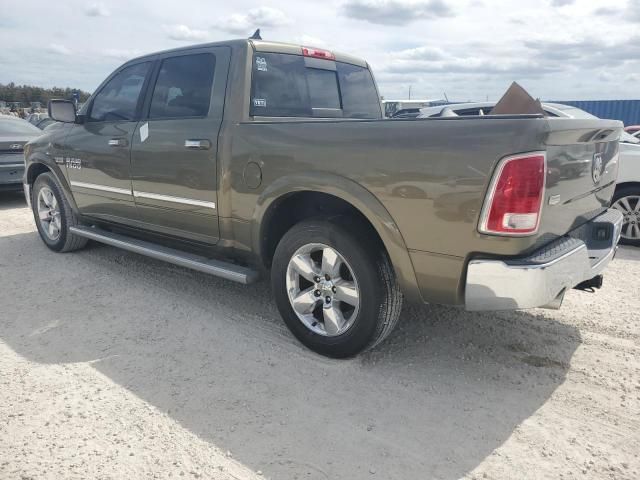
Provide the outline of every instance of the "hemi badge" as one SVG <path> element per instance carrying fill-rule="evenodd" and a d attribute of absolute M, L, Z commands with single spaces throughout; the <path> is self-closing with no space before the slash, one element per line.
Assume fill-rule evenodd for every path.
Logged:
<path fill-rule="evenodd" d="M 553 195 L 549 197 L 548 205 L 556 205 L 560 203 L 561 196 L 559 195 Z"/>

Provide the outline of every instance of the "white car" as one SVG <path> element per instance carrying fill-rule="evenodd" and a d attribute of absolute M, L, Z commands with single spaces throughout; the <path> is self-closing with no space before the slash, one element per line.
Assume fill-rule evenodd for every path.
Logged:
<path fill-rule="evenodd" d="M 619 169 L 616 189 L 612 201 L 613 207 L 621 211 L 625 217 L 621 236 L 621 243 L 631 245 L 640 246 L 640 131 L 634 136 L 622 131 L 619 153 Z M 424 118 L 444 116 L 460 116 L 489 115 L 496 102 L 481 102 L 479 103 L 470 103 L 452 104 L 444 106 L 422 108 L 417 118 Z M 597 118 L 582 109 L 567 105 L 543 102 L 542 107 L 549 116 L 572 118 Z"/>

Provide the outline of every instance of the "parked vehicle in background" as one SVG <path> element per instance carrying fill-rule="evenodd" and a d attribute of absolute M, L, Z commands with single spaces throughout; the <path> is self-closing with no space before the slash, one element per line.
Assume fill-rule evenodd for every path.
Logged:
<path fill-rule="evenodd" d="M 442 106 L 429 107 L 421 108 L 418 118 L 438 117 L 444 112 L 452 111 L 457 116 L 477 116 L 490 115 L 493 108 L 497 102 L 477 102 L 475 103 L 468 103 L 450 104 Z M 551 117 L 578 118 L 598 118 L 583 110 L 569 105 L 547 102 L 543 102 L 542 106 L 547 115 Z"/>
<path fill-rule="evenodd" d="M 631 245 L 640 246 L 640 131 L 636 131 L 635 135 L 631 135 L 626 131 L 621 133 L 619 153 L 619 170 L 616 188 L 612 201 L 612 206 L 622 212 L 624 216 L 624 222 L 621 234 L 621 243 Z M 490 115 L 495 102 L 454 104 L 443 107 L 422 108 L 419 118 L 436 117 L 442 114 L 443 109 L 460 116 Z M 587 174 L 591 160 L 580 154 L 572 157 L 567 150 L 567 160 L 559 169 L 549 164 L 549 173 L 551 177 L 571 178 Z M 542 106 L 546 113 L 551 117 L 595 119 L 594 115 L 576 107 L 560 104 L 543 102 Z M 628 127 L 624 130 L 632 129 L 637 127 Z"/>
<path fill-rule="evenodd" d="M 52 119 L 48 117 L 41 119 L 35 126 L 40 129 L 43 130 L 51 125 L 55 124 L 56 122 Z"/>
<path fill-rule="evenodd" d="M 418 113 L 421 108 L 427 107 L 434 102 L 442 102 L 442 100 L 415 99 L 391 100 L 385 100 L 387 99 L 381 101 L 385 117 L 392 118 L 401 112 L 410 113 Z"/>
<path fill-rule="evenodd" d="M 24 163 L 23 148 L 26 143 L 42 134 L 42 131 L 20 118 L 6 115 L 0 115 L 0 189 L 13 189 L 18 190 L 22 188 L 24 169 Z"/>
<path fill-rule="evenodd" d="M 630 134 L 636 134 L 640 133 L 640 125 L 629 125 L 631 126 L 627 126 L 624 128 L 625 132 L 629 133 Z"/>
<path fill-rule="evenodd" d="M 25 117 L 25 120 L 34 125 L 35 125 L 41 120 L 44 118 L 48 118 L 48 113 L 41 112 L 37 112 L 35 113 L 31 113 Z"/>
<path fill-rule="evenodd" d="M 347 357 L 378 344 L 392 331 L 398 319 L 403 301 L 453 304 L 472 310 L 505 310 L 537 307 L 558 308 L 568 288 L 590 289 L 600 287 L 602 272 L 615 253 L 622 223 L 621 212 L 607 208 L 615 187 L 621 122 L 596 119 L 551 119 L 538 115 L 454 119 L 384 120 L 377 88 L 367 62 L 349 55 L 300 46 L 257 40 L 237 40 L 168 50 L 134 59 L 116 70 L 101 85 L 78 114 L 70 101 L 54 101 L 49 105 L 51 118 L 64 123 L 26 146 L 25 190 L 42 241 L 54 252 L 79 250 L 91 239 L 246 284 L 269 272 L 274 300 L 290 331 L 309 348 L 328 356 Z M 547 182 L 546 165 L 562 165 L 577 156 L 591 158 L 588 175 Z M 471 132 L 473 142 L 459 141 Z"/>
<path fill-rule="evenodd" d="M 43 130 L 48 126 L 56 122 L 49 117 L 48 113 L 34 113 L 29 115 L 26 119 L 27 121 L 41 130 Z"/>
<path fill-rule="evenodd" d="M 619 170 L 616 189 L 612 201 L 612 206 L 622 212 L 624 216 L 624 222 L 622 230 L 621 243 L 637 246 L 640 246 L 640 139 L 623 132 L 620 147 Z"/>
<path fill-rule="evenodd" d="M 394 114 L 390 117 L 395 119 L 400 118 L 416 118 L 418 117 L 420 113 L 420 109 L 418 108 L 406 108 L 398 111 L 394 113 Z"/>

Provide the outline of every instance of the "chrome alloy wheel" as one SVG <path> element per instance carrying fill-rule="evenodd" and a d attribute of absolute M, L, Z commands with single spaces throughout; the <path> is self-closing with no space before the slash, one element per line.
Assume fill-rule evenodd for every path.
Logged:
<path fill-rule="evenodd" d="M 51 190 L 46 187 L 42 187 L 39 191 L 37 201 L 37 208 L 38 218 L 43 231 L 50 240 L 55 241 L 59 238 L 61 231 L 61 219 L 60 208 L 55 196 Z"/>
<path fill-rule="evenodd" d="M 286 282 L 287 291 L 290 303 L 297 316 L 308 329 L 320 335 L 331 337 L 343 334 L 352 326 L 360 307 L 360 294 L 357 281 L 351 268 L 341 254 L 331 247 L 318 243 L 305 245 L 297 250 L 291 258 L 287 267 Z"/>
<path fill-rule="evenodd" d="M 613 205 L 614 208 L 620 211 L 623 215 L 623 224 L 621 234 L 622 237 L 629 240 L 640 240 L 640 195 L 630 195 L 618 199 Z"/>

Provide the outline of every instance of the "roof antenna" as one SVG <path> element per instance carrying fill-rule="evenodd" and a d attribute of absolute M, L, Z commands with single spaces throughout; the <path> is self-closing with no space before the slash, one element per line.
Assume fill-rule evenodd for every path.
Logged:
<path fill-rule="evenodd" d="M 260 34 L 260 29 L 258 28 L 250 38 L 249 36 L 249 39 L 258 40 L 262 40 L 262 38 Z"/>

